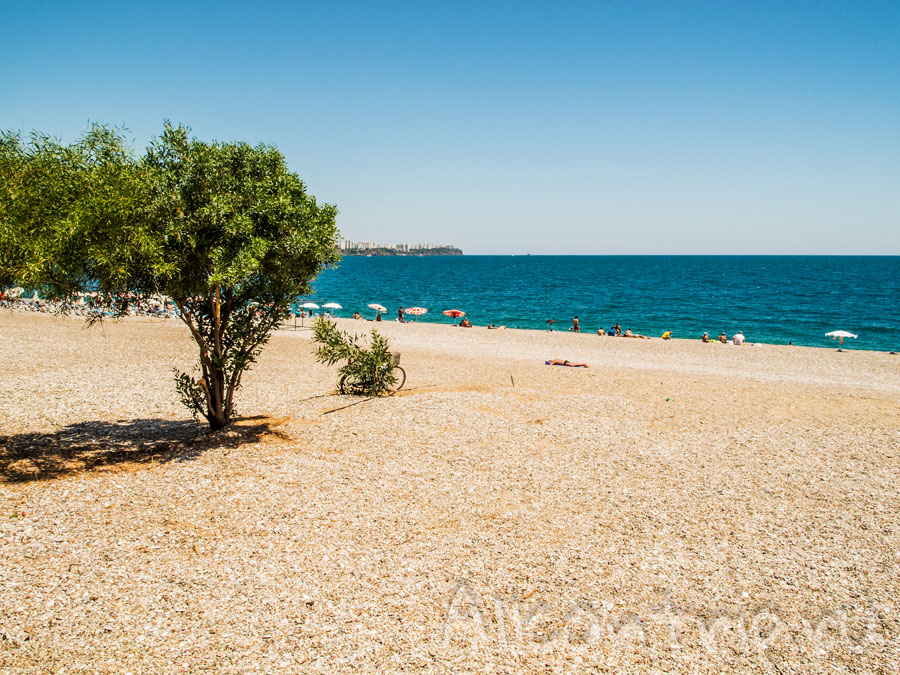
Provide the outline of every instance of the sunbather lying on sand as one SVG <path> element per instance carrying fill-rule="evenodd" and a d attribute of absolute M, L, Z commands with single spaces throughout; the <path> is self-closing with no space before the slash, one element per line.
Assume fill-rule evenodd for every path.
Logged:
<path fill-rule="evenodd" d="M 582 363 L 574 363 L 567 360 L 553 359 L 545 362 L 547 366 L 548 365 L 560 366 L 579 367 L 587 368 L 589 365 Z"/>

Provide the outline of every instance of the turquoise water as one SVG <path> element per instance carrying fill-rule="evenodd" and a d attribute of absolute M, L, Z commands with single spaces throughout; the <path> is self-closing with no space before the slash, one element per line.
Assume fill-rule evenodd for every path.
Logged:
<path fill-rule="evenodd" d="M 503 324 L 510 328 L 547 330 L 547 319 L 556 319 L 556 329 L 565 331 L 577 314 L 583 331 L 595 333 L 600 326 L 606 329 L 618 322 L 625 329 L 653 336 L 672 329 L 676 337 L 699 338 L 704 330 L 716 337 L 723 330 L 730 336 L 741 329 L 750 342 L 835 347 L 823 334 L 838 329 L 858 334 L 858 340 L 845 340 L 844 348 L 892 351 L 900 350 L 900 257 L 738 256 L 449 256 L 443 257 L 345 257 L 337 268 L 325 271 L 314 283 L 314 303 L 337 302 L 343 306 L 338 316 L 350 316 L 356 310 L 369 319 L 375 315 L 366 305 L 378 302 L 389 309 L 384 319 L 395 319 L 398 307 L 423 306 L 429 310 L 419 321 L 454 324 L 441 310 L 462 309 L 475 325 Z"/>

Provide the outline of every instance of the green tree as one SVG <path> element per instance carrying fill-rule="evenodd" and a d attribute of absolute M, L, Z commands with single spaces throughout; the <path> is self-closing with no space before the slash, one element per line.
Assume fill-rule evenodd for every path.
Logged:
<path fill-rule="evenodd" d="M 196 414 L 204 416 L 213 430 L 229 425 L 235 413 L 234 397 L 244 373 L 256 360 L 273 332 L 288 316 L 294 298 L 309 293 L 311 280 L 327 265 L 337 262 L 336 207 L 317 203 L 298 176 L 287 169 L 283 155 L 271 146 L 208 142 L 190 138 L 187 128 L 166 125 L 162 136 L 151 144 L 143 158 L 135 158 L 119 133 L 95 125 L 79 143 L 65 147 L 43 136 L 33 136 L 28 144 L 11 132 L 0 136 L 0 249 L 10 249 L 0 256 L 0 282 L 39 287 L 49 294 L 65 296 L 90 287 L 102 292 L 97 311 L 125 314 L 130 303 L 159 293 L 170 297 L 200 350 L 197 374 L 176 373 L 176 386 L 184 404 Z"/>
<path fill-rule="evenodd" d="M 118 132 L 99 125 L 94 125 L 77 143 L 66 146 L 43 134 L 34 133 L 27 142 L 16 132 L 0 132 L 0 285 L 18 283 L 38 289 L 45 295 L 66 297 L 91 284 L 93 290 L 116 291 L 124 286 L 131 266 L 126 262 L 148 258 L 145 246 L 153 243 L 141 235 L 139 214 L 149 195 L 141 166 Z"/>

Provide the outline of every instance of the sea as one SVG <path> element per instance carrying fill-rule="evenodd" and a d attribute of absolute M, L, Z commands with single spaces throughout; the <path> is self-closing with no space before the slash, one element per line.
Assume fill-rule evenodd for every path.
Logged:
<path fill-rule="evenodd" d="M 428 310 L 417 321 L 447 324 L 458 323 L 441 312 L 452 309 L 464 311 L 474 325 L 494 324 L 523 330 L 568 330 L 577 315 L 582 331 L 593 333 L 616 325 L 654 338 L 671 329 L 676 338 L 699 339 L 705 330 L 714 338 L 724 331 L 730 337 L 740 329 L 750 342 L 836 348 L 837 344 L 824 334 L 843 329 L 859 337 L 845 340 L 842 348 L 900 352 L 900 256 L 489 256 L 467 255 L 459 256 L 346 256 L 336 267 L 325 270 L 313 283 L 314 293 L 301 301 L 340 303 L 336 316 L 349 317 L 357 310 L 366 318 L 375 318 L 369 303 L 386 306 L 385 320 L 395 320 L 398 308 L 421 307 Z"/>

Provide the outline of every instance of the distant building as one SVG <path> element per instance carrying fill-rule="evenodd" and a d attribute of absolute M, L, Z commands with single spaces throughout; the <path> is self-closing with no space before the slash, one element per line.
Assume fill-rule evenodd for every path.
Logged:
<path fill-rule="evenodd" d="M 356 242 L 342 238 L 338 243 L 338 249 L 345 254 L 352 255 L 370 251 L 377 255 L 400 255 L 414 253 L 422 254 L 427 251 L 437 251 L 437 255 L 458 255 L 462 253 L 459 249 L 452 245 L 421 243 L 411 245 L 407 243 L 381 243 L 365 241 Z"/>

